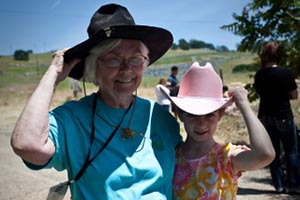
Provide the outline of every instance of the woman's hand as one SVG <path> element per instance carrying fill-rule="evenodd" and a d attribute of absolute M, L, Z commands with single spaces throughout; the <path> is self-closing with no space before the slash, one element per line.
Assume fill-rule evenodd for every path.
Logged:
<path fill-rule="evenodd" d="M 55 71 L 57 77 L 56 80 L 56 85 L 57 85 L 62 81 L 65 79 L 72 69 L 72 68 L 81 60 L 76 58 L 67 63 L 64 62 L 64 54 L 67 49 L 62 49 L 64 50 L 59 50 L 57 51 L 53 54 L 51 63 L 49 67 L 50 70 L 54 70 L 54 73 Z"/>

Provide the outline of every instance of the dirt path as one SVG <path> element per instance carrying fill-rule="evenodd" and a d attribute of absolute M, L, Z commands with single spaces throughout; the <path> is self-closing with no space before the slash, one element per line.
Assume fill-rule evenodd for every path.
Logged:
<path fill-rule="evenodd" d="M 271 183 L 269 171 L 268 169 L 263 169 L 255 171 L 243 173 L 244 174 L 239 181 L 239 187 L 238 192 L 237 199 L 250 200 L 256 199 L 257 200 L 272 200 L 276 199 L 287 200 L 298 200 L 300 199 L 300 195 L 277 194 L 274 191 L 274 189 Z"/>
<path fill-rule="evenodd" d="M 18 99 L 3 99 L 6 95 L 2 93 L 4 96 L 0 97 L 0 159 L 0 175 L 1 179 L 0 184 L 0 200 L 33 200 L 46 199 L 49 188 L 58 183 L 66 180 L 66 172 L 57 172 L 53 170 L 32 171 L 25 167 L 21 159 L 14 154 L 9 144 L 10 135 L 17 117 L 21 111 L 25 101 Z M 268 170 L 263 169 L 253 172 L 248 172 L 243 175 L 239 182 L 238 199 L 248 200 L 253 199 L 259 200 L 280 199 L 300 199 L 300 195 L 288 195 L 284 194 L 280 195 L 274 193 L 273 188 L 270 184 L 270 176 Z M 66 199 L 70 199 L 69 192 Z"/>
<path fill-rule="evenodd" d="M 0 186 L 0 200 L 21 200 L 46 199 L 49 188 L 58 183 L 66 180 L 66 176 L 65 172 L 57 172 L 53 170 L 32 171 L 26 168 L 22 162 L 12 151 L 9 145 L 9 138 L 11 130 L 10 128 L 0 128 L 0 175 L 1 179 Z M 258 200 L 285 199 L 287 200 L 300 199 L 300 195 L 288 195 L 284 194 L 280 195 L 274 193 L 273 188 L 270 184 L 270 178 L 268 170 L 264 169 L 253 172 L 246 172 L 239 181 L 239 187 L 237 199 L 250 200 L 254 199 Z M 70 197 L 68 192 L 66 200 Z"/>

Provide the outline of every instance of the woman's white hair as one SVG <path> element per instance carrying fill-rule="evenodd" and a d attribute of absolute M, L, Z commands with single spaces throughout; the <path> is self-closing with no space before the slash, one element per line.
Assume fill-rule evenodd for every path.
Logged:
<path fill-rule="evenodd" d="M 119 45 L 122 39 L 109 39 L 101 42 L 94 47 L 89 51 L 89 55 L 86 57 L 85 62 L 84 72 L 83 77 L 83 81 L 91 82 L 95 84 L 96 85 L 98 85 L 98 82 L 96 76 L 97 65 L 96 61 L 99 56 L 103 55 L 108 52 L 114 48 L 118 45 Z"/>
<path fill-rule="evenodd" d="M 97 68 L 97 62 L 96 62 L 99 57 L 105 54 L 113 49 L 121 43 L 122 39 L 109 39 L 101 42 L 94 47 L 89 51 L 89 55 L 86 57 L 85 61 L 85 65 L 83 77 L 83 81 L 91 82 L 98 86 L 99 84 L 97 78 L 97 72 L 96 74 Z M 149 53 L 149 51 L 146 45 L 144 45 L 141 41 L 142 46 L 147 49 L 148 55 Z"/>

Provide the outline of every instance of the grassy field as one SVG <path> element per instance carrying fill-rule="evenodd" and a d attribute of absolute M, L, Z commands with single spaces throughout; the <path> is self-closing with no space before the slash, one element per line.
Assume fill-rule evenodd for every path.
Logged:
<path fill-rule="evenodd" d="M 178 65 L 180 68 L 179 79 L 193 61 L 197 61 L 203 64 L 210 61 L 218 72 L 222 69 L 224 81 L 229 83 L 236 80 L 244 82 L 249 82 L 248 73 L 232 74 L 232 69 L 239 64 L 246 64 L 255 62 L 255 55 L 249 53 L 229 52 L 220 52 L 205 50 L 191 50 L 187 51 L 177 50 L 176 51 L 170 50 L 170 51 L 146 70 L 142 86 L 147 87 L 153 87 L 161 76 L 168 76 L 172 65 Z M 36 84 L 47 68 L 51 58 L 51 53 L 44 54 L 31 54 L 29 61 L 16 61 L 10 56 L 4 56 L 0 57 L 0 74 L 1 78 L 0 83 L 0 88 L 21 84 Z M 66 86 L 67 84 L 62 84 Z"/>
<path fill-rule="evenodd" d="M 238 73 L 231 73 L 236 66 L 243 64 L 251 64 L 257 61 L 257 56 L 249 53 L 231 52 L 220 52 L 204 50 L 191 50 L 187 51 L 177 50 L 176 51 L 170 50 L 163 57 L 148 68 L 145 72 L 141 86 L 138 91 L 138 95 L 147 98 L 155 100 L 154 91 L 154 87 L 162 76 L 167 78 L 170 72 L 171 66 L 176 65 L 180 68 L 179 79 L 194 60 L 203 64 L 206 62 L 211 62 L 218 73 L 222 72 L 223 80 L 229 87 L 236 85 L 244 85 L 253 81 L 249 76 L 254 74 L 254 72 L 245 71 Z M 51 53 L 46 54 L 36 54 L 30 55 L 29 61 L 15 61 L 12 57 L 6 56 L 0 57 L 0 90 L 1 94 L 0 101 L 2 126 L 13 126 L 18 115 L 43 74 L 46 70 L 51 59 Z M 221 142 L 226 142 L 231 141 L 234 143 L 248 143 L 248 139 L 245 125 L 239 111 L 235 110 L 226 115 L 222 120 L 216 134 L 216 139 Z M 59 85 L 55 92 L 52 104 L 52 108 L 64 102 L 73 98 L 69 79 L 67 79 Z M 300 105 L 299 100 L 291 102 L 295 116 L 296 123 L 300 128 L 300 121 L 297 109 Z M 97 89 L 91 84 L 87 84 L 87 93 L 89 94 Z M 256 113 L 258 106 L 258 101 L 250 103 Z M 181 133 L 185 136 L 183 128 L 181 123 Z"/>

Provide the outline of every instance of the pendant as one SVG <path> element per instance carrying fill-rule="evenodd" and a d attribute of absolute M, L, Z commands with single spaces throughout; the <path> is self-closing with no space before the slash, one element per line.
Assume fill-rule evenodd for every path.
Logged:
<path fill-rule="evenodd" d="M 123 128 L 123 133 L 124 131 L 123 136 L 123 138 L 126 139 L 132 138 L 134 136 L 135 132 L 135 131 L 132 130 L 127 127 L 128 128 Z"/>

